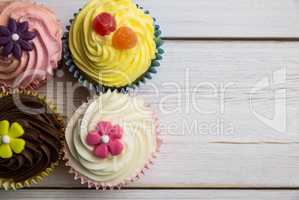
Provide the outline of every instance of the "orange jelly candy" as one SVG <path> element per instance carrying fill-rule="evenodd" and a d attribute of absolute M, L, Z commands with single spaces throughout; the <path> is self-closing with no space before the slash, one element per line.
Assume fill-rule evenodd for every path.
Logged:
<path fill-rule="evenodd" d="M 112 44 L 114 48 L 121 50 L 125 50 L 130 49 L 136 46 L 138 40 L 137 37 L 136 33 L 130 28 L 126 26 L 122 26 L 124 27 L 120 27 L 114 34 L 112 40 Z"/>

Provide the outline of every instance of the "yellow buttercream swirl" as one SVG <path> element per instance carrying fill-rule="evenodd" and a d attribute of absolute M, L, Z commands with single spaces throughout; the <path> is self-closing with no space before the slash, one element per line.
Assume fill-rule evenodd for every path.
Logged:
<path fill-rule="evenodd" d="M 145 73 L 149 69 L 151 62 L 155 57 L 156 50 L 154 22 L 151 16 L 147 15 L 132 2 L 132 0 L 91 0 L 80 12 L 77 16 L 71 27 L 69 38 L 69 47 L 71 51 L 74 62 L 79 69 L 95 82 L 110 87 L 123 87 L 132 83 Z M 105 37 L 100 36 L 93 30 L 92 25 L 94 18 L 102 12 L 107 12 L 111 14 L 115 17 L 117 24 L 116 31 L 119 27 L 128 26 L 137 34 L 138 42 L 134 48 L 126 50 L 121 50 L 115 49 L 112 45 L 112 41 L 113 33 Z"/>

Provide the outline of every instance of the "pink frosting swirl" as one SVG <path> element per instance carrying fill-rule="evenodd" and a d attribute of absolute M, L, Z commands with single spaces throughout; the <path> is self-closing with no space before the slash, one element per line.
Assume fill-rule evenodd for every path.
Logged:
<path fill-rule="evenodd" d="M 5 58 L 0 56 L 0 83 L 2 86 L 12 88 L 38 88 L 42 82 L 44 82 L 53 75 L 53 71 L 58 67 L 58 63 L 61 59 L 62 55 L 62 44 L 61 40 L 63 33 L 62 25 L 59 21 L 54 12 L 53 12 L 44 6 L 36 4 L 29 0 L 24 0 L 22 1 L 10 1 L 0 2 L 0 25 L 7 25 L 9 18 L 13 18 L 20 22 L 28 21 L 29 25 L 29 31 L 34 31 L 38 34 L 32 41 L 34 46 L 33 50 L 29 52 L 23 52 L 23 57 L 19 60 L 12 56 Z"/>

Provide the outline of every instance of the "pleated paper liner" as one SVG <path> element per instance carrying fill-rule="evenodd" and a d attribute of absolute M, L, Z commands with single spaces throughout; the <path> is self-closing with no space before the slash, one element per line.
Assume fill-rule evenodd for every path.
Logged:
<path fill-rule="evenodd" d="M 152 116 L 154 120 L 155 126 L 155 131 L 157 144 L 154 154 L 153 152 L 149 159 L 148 160 L 144 165 L 143 169 L 137 173 L 135 175 L 124 180 L 120 183 L 116 184 L 103 183 L 92 180 L 87 177 L 83 175 L 78 171 L 72 167 L 74 165 L 72 159 L 74 159 L 70 153 L 68 149 L 67 144 L 64 144 L 64 159 L 66 163 L 65 164 L 69 169 L 69 173 L 73 175 L 74 176 L 74 180 L 80 181 L 80 183 L 85 185 L 89 188 L 92 188 L 98 190 L 104 190 L 102 191 L 109 190 L 120 189 L 129 184 L 138 180 L 143 176 L 144 176 L 147 170 L 149 170 L 152 165 L 154 165 L 154 161 L 157 157 L 158 153 L 160 152 L 160 148 L 162 144 L 162 141 L 160 131 L 160 122 L 157 115 L 153 110 L 149 104 L 146 104 L 146 107 L 152 110 Z M 94 101 L 94 98 L 85 103 L 85 108 L 89 105 Z M 78 110 L 76 112 L 80 111 L 82 110 Z M 129 94 L 124 94 L 127 95 L 131 95 Z"/>
<path fill-rule="evenodd" d="M 62 127 L 60 131 L 60 138 L 62 146 L 59 153 L 59 159 L 56 161 L 51 163 L 48 168 L 32 177 L 22 182 L 15 182 L 14 180 L 5 178 L 0 178 L 0 188 L 1 188 L 5 190 L 17 190 L 25 187 L 29 187 L 34 184 L 37 184 L 43 181 L 43 179 L 49 176 L 54 170 L 54 169 L 58 167 L 61 159 L 62 159 L 63 155 L 64 134 L 65 126 L 65 121 L 63 117 L 58 113 L 57 107 L 44 96 L 41 95 L 36 92 L 31 91 L 27 90 L 8 90 L 0 92 L 0 98 L 14 94 L 19 94 L 28 96 L 32 96 L 38 98 L 44 105 L 48 107 L 50 110 L 55 116 L 61 127 Z"/>
<path fill-rule="evenodd" d="M 164 51 L 162 47 L 163 43 L 161 36 L 162 33 L 156 19 L 154 18 L 155 35 L 156 51 L 156 55 L 155 59 L 153 59 L 149 68 L 146 72 L 131 84 L 123 87 L 111 87 L 100 84 L 92 80 L 83 72 L 77 67 L 73 60 L 69 46 L 68 37 L 69 39 L 69 32 L 72 24 L 74 20 L 78 13 L 75 13 L 73 19 L 69 20 L 71 24 L 66 27 L 67 30 L 64 35 L 63 40 L 63 49 L 64 53 L 63 60 L 64 65 L 67 69 L 80 84 L 88 88 L 89 90 L 98 94 L 101 92 L 104 92 L 110 90 L 126 91 L 134 89 L 138 87 L 142 84 L 145 84 L 147 80 L 151 80 L 153 75 L 158 73 L 158 67 L 160 67 L 160 63 L 163 58 Z M 144 13 L 149 15 L 151 13 L 147 9 Z M 143 9 L 141 6 L 137 5 L 138 8 Z M 80 11 L 83 9 L 79 9 L 79 13 Z"/>

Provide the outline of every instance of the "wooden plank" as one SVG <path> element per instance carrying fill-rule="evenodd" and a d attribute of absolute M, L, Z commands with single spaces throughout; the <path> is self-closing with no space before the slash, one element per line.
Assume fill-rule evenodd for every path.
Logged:
<path fill-rule="evenodd" d="M 298 199 L 299 195 L 299 190 L 280 190 L 276 191 L 262 190 L 257 191 L 255 190 L 153 190 L 125 190 L 101 193 L 102 192 L 87 190 L 28 190 L 26 191 L 22 191 L 7 193 L 9 192 L 0 192 L 2 198 L 7 200 L 14 199 L 12 200 L 35 199 L 59 200 L 66 199 L 84 199 L 82 198 L 93 200 L 98 199 L 121 200 L 127 199 L 134 200 L 143 200 L 147 199 L 160 200 L 168 199 L 179 200 L 183 199 L 186 200 L 231 200 L 254 200 L 252 199 L 264 200 L 268 199 L 275 200 L 293 200 Z"/>
<path fill-rule="evenodd" d="M 160 188 L 177 187 L 246 188 L 250 187 L 261 188 L 285 187 L 292 188 L 299 187 L 299 160 L 298 111 L 299 77 L 299 43 L 279 42 L 233 42 L 167 41 L 165 47 L 168 53 L 157 75 L 146 85 L 142 85 L 136 93 L 146 98 L 160 114 L 163 138 L 165 143 L 162 147 L 161 152 L 152 170 L 140 181 L 129 187 L 149 187 Z M 49 82 L 41 91 L 53 100 L 57 96 L 61 97 L 56 102 L 69 117 L 76 106 L 86 99 L 87 91 L 79 87 L 73 95 L 73 88 L 65 85 L 73 85 L 72 79 L 68 77 Z M 269 118 L 275 113 L 274 106 L 286 100 L 285 107 L 282 103 L 282 109 L 286 111 L 287 130 L 282 131 L 276 130 L 277 122 L 267 125 L 257 117 L 250 108 L 250 95 L 253 103 L 253 109 Z M 67 174 L 66 169 L 60 168 L 39 187 L 54 187 L 75 188 L 84 187 Z M 286 82 L 281 84 L 273 84 L 269 83 L 269 87 L 251 94 L 252 89 L 262 80 L 266 78 L 275 83 L 280 76 L 273 78 L 273 73 L 277 73 L 286 68 Z M 226 88 L 224 93 L 220 88 Z"/>
<path fill-rule="evenodd" d="M 185 1 L 177 0 L 148 0 L 146 1 L 140 0 L 135 1 L 151 11 L 152 15 L 158 18 L 161 24 L 165 37 L 188 37 L 229 38 L 233 37 L 242 38 L 268 38 L 279 37 L 283 38 L 294 37 L 298 38 L 299 34 L 299 20 L 298 7 L 297 3 L 292 0 L 224 0 L 220 1 L 202 0 L 189 0 Z M 58 0 L 40 0 L 38 1 L 46 4 L 55 9 L 62 21 L 67 22 L 70 16 L 85 4 L 85 0 L 62 1 Z"/>

